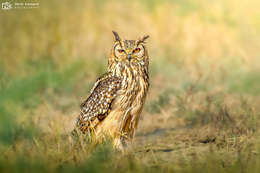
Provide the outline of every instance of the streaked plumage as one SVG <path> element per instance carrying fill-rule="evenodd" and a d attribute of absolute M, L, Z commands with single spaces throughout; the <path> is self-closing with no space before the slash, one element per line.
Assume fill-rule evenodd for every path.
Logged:
<path fill-rule="evenodd" d="M 115 147 L 120 147 L 130 141 L 134 136 L 145 100 L 149 86 L 149 77 L 148 73 L 149 59 L 147 51 L 145 47 L 145 41 L 148 37 L 148 35 L 138 40 L 121 40 L 117 33 L 113 31 L 115 38 L 115 42 L 108 61 L 108 72 L 106 73 L 97 80 L 88 98 L 81 104 L 81 111 L 77 123 L 78 128 L 84 133 L 88 133 L 95 136 L 95 139 L 102 140 L 107 136 L 113 137 Z"/>

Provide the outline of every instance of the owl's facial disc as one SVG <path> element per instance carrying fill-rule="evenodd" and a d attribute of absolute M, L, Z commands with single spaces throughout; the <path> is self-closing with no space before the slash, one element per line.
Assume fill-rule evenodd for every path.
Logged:
<path fill-rule="evenodd" d="M 129 62 L 133 60 L 134 61 L 139 61 L 143 58 L 144 54 L 144 46 L 141 44 L 136 45 L 136 42 L 133 40 L 125 40 L 115 45 L 114 50 L 114 54 L 119 61 L 129 61 Z"/>

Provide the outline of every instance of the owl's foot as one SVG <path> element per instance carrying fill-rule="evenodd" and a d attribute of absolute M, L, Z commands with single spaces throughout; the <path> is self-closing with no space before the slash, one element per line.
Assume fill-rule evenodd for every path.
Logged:
<path fill-rule="evenodd" d="M 123 151 L 125 147 L 122 142 L 120 138 L 115 138 L 117 139 L 114 139 L 113 146 L 115 149 L 119 149 L 117 150 Z"/>
<path fill-rule="evenodd" d="M 120 138 L 116 138 L 116 140 L 115 138 L 113 144 L 114 148 L 115 148 L 121 151 L 125 150 L 132 142 L 131 140 L 124 139 Z"/>

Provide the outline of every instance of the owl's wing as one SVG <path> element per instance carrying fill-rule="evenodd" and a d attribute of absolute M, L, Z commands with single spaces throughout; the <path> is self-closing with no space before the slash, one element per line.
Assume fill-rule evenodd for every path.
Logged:
<path fill-rule="evenodd" d="M 109 112 L 111 108 L 111 105 L 116 96 L 117 92 L 121 87 L 121 78 L 114 76 L 113 77 L 111 73 L 106 73 L 97 80 L 93 88 L 92 88 L 90 96 L 81 104 L 81 111 L 77 124 L 81 126 L 81 127 L 86 126 L 88 126 L 88 122 L 92 122 L 98 118 L 98 120 L 101 120 L 105 118 Z"/>

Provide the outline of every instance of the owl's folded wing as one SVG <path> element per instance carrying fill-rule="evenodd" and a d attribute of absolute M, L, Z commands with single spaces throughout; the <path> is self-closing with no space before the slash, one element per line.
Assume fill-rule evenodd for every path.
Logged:
<path fill-rule="evenodd" d="M 81 126 L 89 126 L 85 123 L 87 122 L 91 122 L 98 118 L 98 120 L 101 120 L 105 118 L 108 114 L 111 108 L 111 105 L 116 96 L 117 92 L 121 87 L 121 78 L 114 76 L 111 75 L 111 73 L 106 73 L 101 77 L 97 80 L 92 90 L 90 95 L 81 105 L 81 111 L 77 124 Z"/>

